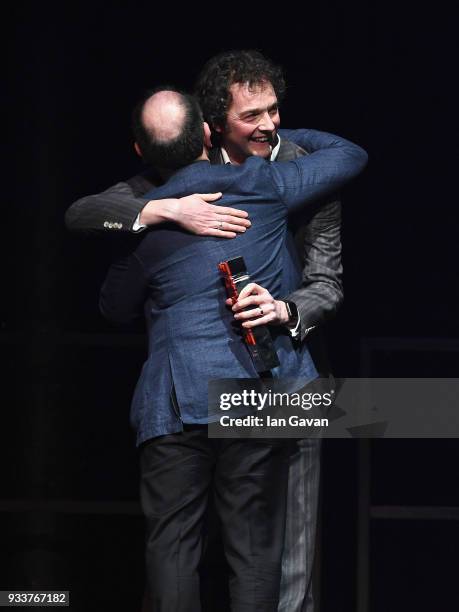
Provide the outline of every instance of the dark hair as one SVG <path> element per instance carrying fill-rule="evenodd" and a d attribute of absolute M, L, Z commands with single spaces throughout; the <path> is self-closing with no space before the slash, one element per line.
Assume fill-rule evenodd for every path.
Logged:
<path fill-rule="evenodd" d="M 143 160 L 148 164 L 158 168 L 174 170 L 192 163 L 202 153 L 204 141 L 203 121 L 202 114 L 198 101 L 195 97 L 169 86 L 162 86 L 146 92 L 134 109 L 132 116 L 132 126 L 134 137 L 141 151 Z M 162 91 L 174 91 L 180 95 L 180 102 L 185 110 L 185 118 L 180 133 L 176 138 L 166 141 L 157 139 L 152 131 L 147 129 L 142 120 L 142 114 L 146 103 L 151 96 Z"/>
<path fill-rule="evenodd" d="M 195 86 L 195 94 L 199 101 L 204 116 L 204 120 L 208 122 L 213 131 L 216 126 L 224 127 L 228 110 L 232 100 L 230 88 L 233 83 L 247 83 L 251 86 L 267 82 L 272 84 L 279 103 L 281 102 L 285 94 L 285 83 L 281 68 L 265 57 L 258 50 L 235 50 L 221 53 L 210 59 L 205 65 L 198 76 Z"/>

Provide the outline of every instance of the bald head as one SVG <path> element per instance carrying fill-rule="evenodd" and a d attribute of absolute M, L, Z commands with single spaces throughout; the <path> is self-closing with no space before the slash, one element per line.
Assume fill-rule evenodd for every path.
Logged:
<path fill-rule="evenodd" d="M 136 107 L 133 114 L 133 128 L 137 151 L 147 163 L 161 170 L 174 170 L 187 165 L 199 158 L 203 155 L 204 139 L 203 119 L 199 105 L 195 98 L 187 94 L 176 91 L 167 86 L 152 93 L 146 94 Z"/>
<path fill-rule="evenodd" d="M 141 120 L 147 131 L 159 142 L 163 143 L 178 138 L 183 128 L 186 117 L 186 108 L 182 94 L 174 91 L 165 90 L 153 94 L 145 103 L 142 114 Z"/>

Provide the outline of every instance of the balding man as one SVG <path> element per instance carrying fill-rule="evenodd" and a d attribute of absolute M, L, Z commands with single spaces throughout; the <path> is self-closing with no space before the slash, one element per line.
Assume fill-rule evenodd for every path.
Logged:
<path fill-rule="evenodd" d="M 223 378 L 257 378 L 258 374 L 243 343 L 230 311 L 224 308 L 225 294 L 217 269 L 218 262 L 243 254 L 250 274 L 275 297 L 289 292 L 291 275 L 286 273 L 286 215 L 340 188 L 363 168 L 367 157 L 360 148 L 340 138 L 309 130 L 288 134 L 313 154 L 290 162 L 271 164 L 256 156 L 240 166 L 210 166 L 205 145 L 210 146 L 210 130 L 202 120 L 199 107 L 192 97 L 168 90 L 160 90 L 142 101 L 135 112 L 137 147 L 144 159 L 172 176 L 155 193 L 156 198 L 175 198 L 191 192 L 223 192 L 222 207 L 230 203 L 234 209 L 246 208 L 253 222 L 250 238 L 246 233 L 231 241 L 201 238 L 184 232 L 174 226 L 164 226 L 147 234 L 131 256 L 112 265 L 101 293 L 101 311 L 112 320 L 126 323 L 143 314 L 145 300 L 150 300 L 149 355 L 135 390 L 131 416 L 141 450 L 141 503 L 147 519 L 147 576 L 154 611 L 200 612 L 198 569 L 202 546 L 202 527 L 210 484 L 214 486 L 216 507 L 222 524 L 226 556 L 231 570 L 230 591 L 232 612 L 275 612 L 278 605 L 288 466 L 287 450 L 281 441 L 264 439 L 214 440 L 207 438 L 209 380 Z M 317 374 L 305 344 L 297 345 L 280 326 L 271 332 L 281 365 L 272 371 L 273 376 L 311 381 Z"/>

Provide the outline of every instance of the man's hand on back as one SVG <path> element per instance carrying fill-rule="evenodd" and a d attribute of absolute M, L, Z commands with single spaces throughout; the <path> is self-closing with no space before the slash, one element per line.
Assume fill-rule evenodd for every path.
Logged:
<path fill-rule="evenodd" d="M 150 200 L 142 210 L 139 221 L 143 225 L 154 225 L 162 222 L 169 221 L 176 223 L 191 233 L 203 236 L 211 236 L 223 238 L 234 238 L 239 233 L 243 233 L 251 225 L 246 211 L 210 204 L 222 196 L 221 192 L 212 194 L 195 194 L 177 199 Z"/>

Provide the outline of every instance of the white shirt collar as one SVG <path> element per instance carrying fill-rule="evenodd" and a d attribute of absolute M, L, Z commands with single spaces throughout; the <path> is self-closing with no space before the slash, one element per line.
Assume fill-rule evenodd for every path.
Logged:
<path fill-rule="evenodd" d="M 270 157 L 270 161 L 275 161 L 277 157 L 279 150 L 281 142 L 281 139 L 279 135 L 277 135 L 277 139 L 278 139 L 276 146 L 272 149 Z M 231 161 L 226 151 L 222 146 L 221 149 L 220 147 L 222 157 L 224 164 L 231 164 Z"/>
<path fill-rule="evenodd" d="M 270 158 L 270 161 L 275 161 L 278 155 L 280 147 L 281 141 L 279 134 L 277 134 L 277 143 L 275 147 L 272 150 Z"/>
<path fill-rule="evenodd" d="M 224 165 L 225 164 L 231 164 L 231 161 L 226 151 L 222 146 L 220 149 Z"/>

